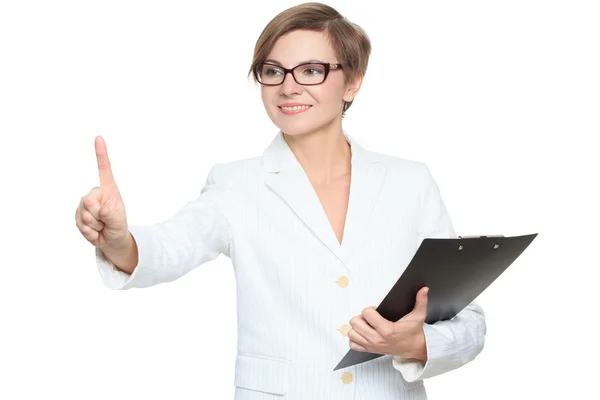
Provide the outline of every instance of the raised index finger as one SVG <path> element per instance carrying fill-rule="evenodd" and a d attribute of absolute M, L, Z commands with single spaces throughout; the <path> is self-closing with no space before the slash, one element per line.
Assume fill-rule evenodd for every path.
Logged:
<path fill-rule="evenodd" d="M 100 136 L 95 137 L 95 149 L 99 171 L 100 183 L 101 188 L 111 185 L 115 184 L 114 178 L 112 172 L 110 161 L 108 157 L 106 145 L 103 138 Z"/>

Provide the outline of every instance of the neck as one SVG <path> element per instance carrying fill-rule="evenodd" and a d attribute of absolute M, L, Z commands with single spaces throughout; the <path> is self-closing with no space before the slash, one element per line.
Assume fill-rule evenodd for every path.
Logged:
<path fill-rule="evenodd" d="M 351 169 L 351 148 L 344 135 L 340 125 L 330 127 L 316 131 L 298 135 L 290 135 L 283 133 L 283 137 L 298 161 L 311 181 L 316 184 L 325 185 L 330 183 L 349 174 Z"/>

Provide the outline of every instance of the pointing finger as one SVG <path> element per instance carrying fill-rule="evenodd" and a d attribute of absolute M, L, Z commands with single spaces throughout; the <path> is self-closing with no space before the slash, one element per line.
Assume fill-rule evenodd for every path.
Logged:
<path fill-rule="evenodd" d="M 95 137 L 95 150 L 97 158 L 98 167 L 100 180 L 100 186 L 101 188 L 105 187 L 109 185 L 115 185 L 114 177 L 113 176 L 110 161 L 108 157 L 106 145 L 104 139 L 100 136 Z"/>

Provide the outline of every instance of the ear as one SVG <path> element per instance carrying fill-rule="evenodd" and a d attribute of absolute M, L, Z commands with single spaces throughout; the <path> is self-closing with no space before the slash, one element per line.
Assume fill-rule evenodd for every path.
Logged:
<path fill-rule="evenodd" d="M 361 75 L 357 75 L 352 81 L 347 84 L 343 98 L 344 101 L 349 102 L 353 101 L 359 91 L 362 84 L 363 76 Z"/>

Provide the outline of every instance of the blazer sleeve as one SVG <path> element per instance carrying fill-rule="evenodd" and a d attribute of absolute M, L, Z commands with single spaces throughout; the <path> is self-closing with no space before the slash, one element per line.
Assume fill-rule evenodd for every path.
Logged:
<path fill-rule="evenodd" d="M 131 275 L 120 270 L 104 256 L 103 252 L 95 247 L 95 251 L 97 268 L 104 283 L 109 289 L 120 290 L 136 287 L 142 288 L 176 280 L 198 266 L 216 258 L 221 254 L 229 255 L 231 240 L 231 232 L 228 221 L 222 210 L 226 190 L 214 181 L 218 164 L 211 167 L 205 184 L 196 199 L 187 203 L 169 219 L 151 226 L 128 226 L 138 248 L 138 264 Z"/>
<path fill-rule="evenodd" d="M 432 377 L 458 368 L 474 359 L 483 350 L 486 331 L 485 316 L 483 310 L 477 303 L 473 302 L 463 309 L 451 320 L 441 321 L 431 324 L 424 323 L 423 328 L 426 341 L 427 359 L 425 363 L 418 360 L 410 359 L 399 356 L 392 356 L 393 367 L 402 373 L 404 379 L 408 382 L 412 382 Z M 456 237 L 451 221 L 440 195 L 440 191 L 427 166 L 423 163 L 423 187 L 421 201 L 421 216 L 418 244 L 425 238 L 452 238 Z"/>

